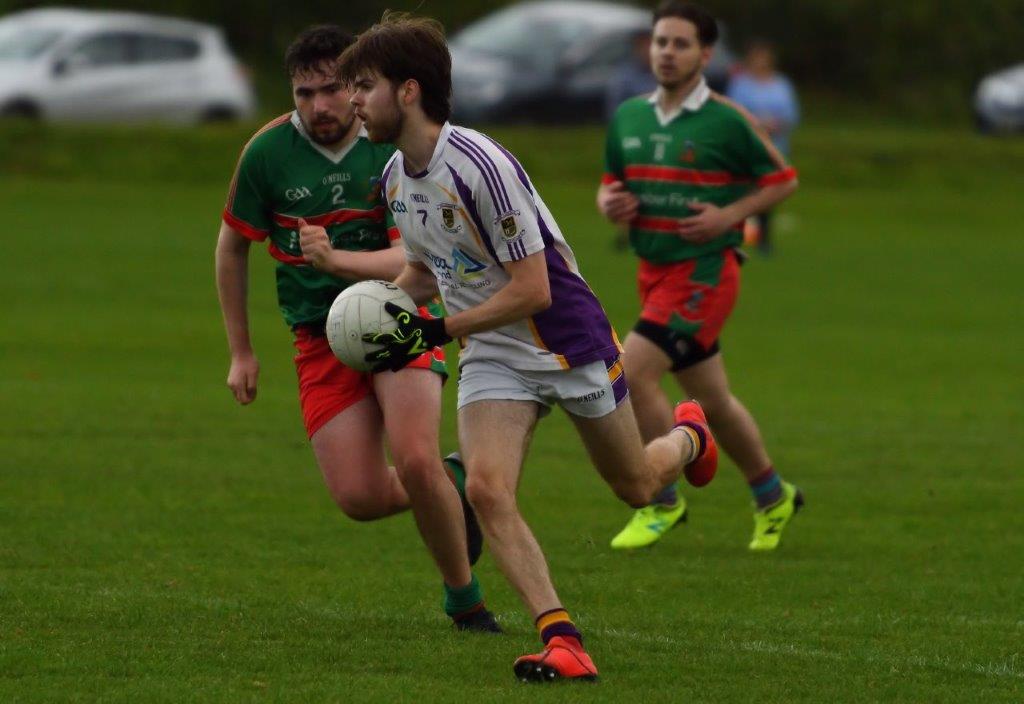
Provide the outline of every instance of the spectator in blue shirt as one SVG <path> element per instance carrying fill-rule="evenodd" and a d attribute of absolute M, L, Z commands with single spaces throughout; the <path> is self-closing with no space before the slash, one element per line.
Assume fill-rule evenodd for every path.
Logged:
<path fill-rule="evenodd" d="M 640 95 L 653 92 L 658 85 L 650 67 L 649 50 L 650 32 L 642 32 L 634 35 L 631 55 L 616 71 L 607 84 L 605 96 L 605 111 L 606 119 L 611 120 L 620 104 L 627 99 Z"/>
<path fill-rule="evenodd" d="M 799 105 L 793 86 L 785 76 L 777 72 L 774 48 L 768 42 L 758 41 L 750 45 L 744 59 L 743 70 L 732 78 L 727 90 L 727 96 L 751 112 L 779 150 L 789 158 L 791 132 L 799 121 Z M 770 228 L 771 212 L 764 212 L 758 218 L 759 232 L 758 245 L 761 252 L 766 255 L 771 252 Z"/>

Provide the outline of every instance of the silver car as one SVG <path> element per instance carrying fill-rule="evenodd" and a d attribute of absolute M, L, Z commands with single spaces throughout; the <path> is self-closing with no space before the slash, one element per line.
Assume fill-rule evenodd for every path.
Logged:
<path fill-rule="evenodd" d="M 635 35 L 651 30 L 652 11 L 600 0 L 538 0 L 507 6 L 472 23 L 451 38 L 454 120 L 465 122 L 593 122 L 604 119 L 606 89 L 610 79 L 632 52 Z M 722 26 L 721 36 L 705 73 L 712 88 L 723 91 L 734 59 Z"/>
<path fill-rule="evenodd" d="M 0 115 L 67 121 L 143 122 L 153 121 L 183 123 L 251 117 L 255 108 L 254 94 L 246 71 L 231 53 L 219 28 L 195 22 L 134 13 L 57 9 L 39 9 L 12 14 L 0 19 Z"/>

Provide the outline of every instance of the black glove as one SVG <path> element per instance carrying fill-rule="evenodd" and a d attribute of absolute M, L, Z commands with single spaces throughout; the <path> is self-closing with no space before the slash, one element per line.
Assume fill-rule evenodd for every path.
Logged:
<path fill-rule="evenodd" d="M 394 317 L 398 324 L 397 329 L 391 332 L 369 333 L 362 335 L 363 342 L 385 345 L 383 349 L 367 354 L 364 360 L 373 363 L 372 371 L 376 373 L 387 370 L 398 371 L 424 353 L 436 346 L 444 345 L 452 339 L 446 332 L 444 318 L 425 318 L 407 311 L 389 301 L 385 306 L 385 311 Z"/>

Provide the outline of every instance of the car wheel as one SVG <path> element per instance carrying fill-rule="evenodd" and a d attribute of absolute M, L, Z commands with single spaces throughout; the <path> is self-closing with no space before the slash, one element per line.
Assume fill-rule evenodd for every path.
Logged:
<path fill-rule="evenodd" d="M 7 118 L 16 118 L 32 120 L 38 120 L 41 116 L 38 106 L 31 102 L 26 100 L 14 100 L 0 108 L 0 117 Z"/>

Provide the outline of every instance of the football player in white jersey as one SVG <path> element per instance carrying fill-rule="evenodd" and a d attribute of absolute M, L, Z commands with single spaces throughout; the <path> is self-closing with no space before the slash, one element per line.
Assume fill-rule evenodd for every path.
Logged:
<path fill-rule="evenodd" d="M 717 465 L 717 450 L 699 405 L 689 401 L 676 408 L 676 427 L 644 448 L 628 398 L 618 342 L 598 301 L 578 272 L 574 257 L 530 179 L 513 156 L 483 134 L 449 124 L 451 86 L 449 53 L 439 22 L 388 13 L 342 54 L 339 72 L 351 85 L 351 100 L 372 141 L 394 143 L 399 149 L 386 168 L 381 184 L 405 245 L 407 264 L 395 282 L 420 302 L 440 292 L 449 315 L 432 321 L 390 305 L 400 327 L 393 333 L 370 336 L 385 347 L 368 357 L 381 369 L 400 369 L 423 350 L 458 337 L 461 345 L 458 411 L 459 437 L 467 472 L 467 492 L 498 565 L 533 615 L 545 649 L 517 659 L 513 670 L 521 680 L 595 679 L 598 671 L 582 645 L 582 637 L 555 592 L 542 551 L 519 512 L 515 495 L 533 429 L 539 418 L 556 403 L 569 414 L 597 470 L 620 498 L 633 507 L 645 506 L 656 493 L 684 473 L 696 486 L 710 482 Z"/>

